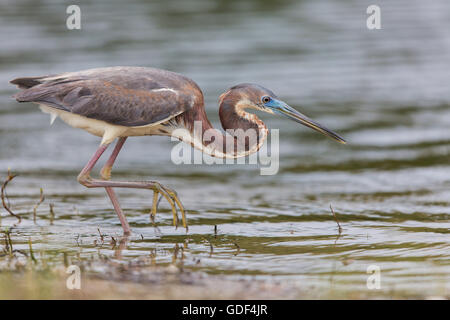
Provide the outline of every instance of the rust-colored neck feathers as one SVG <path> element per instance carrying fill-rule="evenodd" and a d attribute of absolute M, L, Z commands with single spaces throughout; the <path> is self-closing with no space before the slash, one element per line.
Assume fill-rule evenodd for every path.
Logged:
<path fill-rule="evenodd" d="M 219 101 L 219 115 L 222 126 L 226 133 L 213 128 L 207 117 L 204 107 L 203 97 L 191 110 L 180 115 L 183 119 L 184 126 L 189 130 L 190 136 L 181 139 L 184 141 L 214 157 L 225 158 L 235 158 L 249 155 L 259 150 L 267 136 L 268 131 L 265 125 L 256 115 L 246 112 L 245 109 L 255 108 L 251 102 L 248 96 L 239 91 L 229 90 L 220 96 Z M 195 129 L 201 123 L 201 132 Z"/>

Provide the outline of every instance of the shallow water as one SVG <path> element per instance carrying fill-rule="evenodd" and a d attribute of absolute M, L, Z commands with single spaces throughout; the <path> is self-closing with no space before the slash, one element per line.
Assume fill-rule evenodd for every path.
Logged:
<path fill-rule="evenodd" d="M 269 1 L 181 1 L 177 3 L 134 1 L 104 1 L 82 4 L 82 31 L 68 31 L 65 27 L 65 6 L 55 1 L 42 1 L 38 7 L 31 1 L 8 1 L 0 3 L 0 178 L 4 179 L 7 168 L 20 175 L 7 187 L 12 209 L 25 218 L 11 230 L 17 248 L 27 249 L 30 236 L 37 250 L 44 250 L 55 261 L 62 261 L 62 252 L 87 257 L 100 253 L 112 257 L 118 254 L 109 245 L 95 246 L 94 240 L 99 241 L 98 230 L 117 239 L 121 231 L 119 222 L 103 190 L 87 190 L 76 182 L 76 176 L 100 143 L 98 138 L 69 127 L 59 120 L 49 128 L 49 119 L 33 105 L 17 103 L 10 97 L 16 90 L 6 82 L 15 77 L 56 73 L 102 66 L 123 65 L 155 66 L 182 73 L 194 79 L 204 91 L 209 118 L 218 127 L 217 97 L 227 88 L 240 82 L 255 82 L 272 89 L 286 102 L 341 134 L 348 140 L 348 145 L 340 145 L 293 122 L 261 115 L 270 128 L 280 128 L 280 167 L 277 175 L 261 176 L 256 165 L 174 165 L 169 158 L 174 143 L 165 137 L 129 138 L 112 174 L 117 179 L 152 179 L 176 189 L 188 211 L 189 231 L 171 226 L 172 218 L 169 208 L 163 200 L 156 220 L 160 233 L 154 228 L 149 218 L 152 194 L 146 191 L 117 190 L 134 233 L 120 257 L 126 261 L 156 251 L 158 264 L 171 263 L 174 246 L 186 244 L 184 267 L 237 278 L 258 278 L 297 281 L 306 288 L 319 287 L 326 291 L 366 291 L 367 267 L 373 264 L 381 268 L 382 293 L 404 291 L 412 295 L 448 295 L 450 286 L 450 106 L 450 26 L 447 15 L 450 10 L 449 1 L 377 1 L 382 9 L 382 30 L 370 31 L 365 28 L 367 1 Z M 38 209 L 37 225 L 33 223 L 31 211 L 39 196 L 41 186 L 47 199 Z M 17 221 L 1 210 L 1 227 L 14 225 Z M 329 207 L 331 203 L 343 228 L 340 236 Z M 53 202 L 56 218 L 50 226 L 48 204 Z"/>

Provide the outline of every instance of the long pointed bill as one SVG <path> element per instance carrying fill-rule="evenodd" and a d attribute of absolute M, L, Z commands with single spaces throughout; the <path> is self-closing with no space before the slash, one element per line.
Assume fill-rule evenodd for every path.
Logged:
<path fill-rule="evenodd" d="M 346 141 L 341 137 L 339 135 L 307 117 L 288 105 L 282 101 L 273 99 L 272 103 L 272 110 L 280 114 L 289 118 L 290 119 L 302 124 L 323 134 L 343 144 L 346 144 Z"/>

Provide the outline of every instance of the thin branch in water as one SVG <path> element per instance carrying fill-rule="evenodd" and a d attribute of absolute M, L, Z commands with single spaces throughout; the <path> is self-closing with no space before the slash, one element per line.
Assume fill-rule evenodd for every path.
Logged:
<path fill-rule="evenodd" d="M 50 218 L 50 225 L 53 225 L 53 222 L 55 217 L 54 208 L 54 204 L 52 203 L 49 204 Z"/>
<path fill-rule="evenodd" d="M 234 242 L 235 247 L 236 245 L 237 250 L 235 254 L 233 255 L 236 256 L 240 253 L 240 245 L 239 247 L 238 243 Z"/>
<path fill-rule="evenodd" d="M 99 228 L 97 228 L 98 232 L 99 233 L 102 245 L 103 245 L 104 241 L 104 236 L 101 232 Z"/>
<path fill-rule="evenodd" d="M 7 234 L 7 231 L 4 231 L 4 238 L 5 248 L 5 252 L 6 254 L 10 254 L 10 250 L 11 252 L 9 245 Z"/>
<path fill-rule="evenodd" d="M 210 248 L 210 254 L 209 256 L 211 257 L 214 251 L 213 245 L 212 245 L 211 241 L 205 238 L 202 239 L 209 244 Z"/>
<path fill-rule="evenodd" d="M 337 243 L 337 242 L 340 238 L 341 236 L 341 232 L 339 232 L 334 242 L 333 248 L 334 247 L 335 247 Z"/>
<path fill-rule="evenodd" d="M 69 262 L 67 253 L 65 251 L 63 254 L 63 262 L 65 267 L 67 268 L 69 266 Z"/>
<path fill-rule="evenodd" d="M 12 253 L 16 253 L 16 252 L 21 254 L 27 257 L 28 257 L 28 254 L 22 250 L 18 249 L 14 249 L 12 252 Z"/>
<path fill-rule="evenodd" d="M 210 247 L 210 258 L 212 256 L 214 249 L 212 243 L 208 240 Z"/>
<path fill-rule="evenodd" d="M 174 247 L 174 250 L 172 259 L 172 263 L 175 264 L 177 260 L 178 256 L 178 251 L 179 253 L 180 248 L 177 242 Z"/>
<path fill-rule="evenodd" d="M 151 250 L 150 256 L 151 262 L 152 265 L 156 265 L 156 248 L 154 248 L 152 249 Z"/>
<path fill-rule="evenodd" d="M 185 257 L 184 251 L 184 247 L 182 246 L 180 246 L 181 254 L 181 261 L 183 265 Z"/>
<path fill-rule="evenodd" d="M 44 195 L 43 190 L 44 189 L 40 188 L 40 198 L 38 202 L 36 204 L 33 209 L 33 220 L 36 225 L 36 215 L 38 206 L 42 203 L 45 199 Z"/>
<path fill-rule="evenodd" d="M 153 226 L 154 226 L 155 232 L 157 236 L 161 236 L 162 234 L 162 233 L 157 225 L 155 221 L 155 216 L 152 214 L 150 214 L 151 221 Z"/>
<path fill-rule="evenodd" d="M 111 238 L 111 246 L 112 244 L 111 250 L 115 248 L 116 246 L 116 241 L 114 237 L 112 235 Z"/>
<path fill-rule="evenodd" d="M 330 208 L 333 215 L 338 226 L 338 230 L 340 235 L 341 233 L 343 229 L 342 229 L 340 224 L 334 211 L 330 203 Z"/>
<path fill-rule="evenodd" d="M 10 250 L 10 254 L 11 253 L 14 251 L 11 238 L 10 231 L 11 230 L 8 230 L 7 235 L 9 246 Z"/>
<path fill-rule="evenodd" d="M 14 251 L 10 234 L 10 229 L 8 228 L 6 228 L 4 232 L 5 237 L 4 237 L 6 252 L 8 254 L 11 256 Z"/>
<path fill-rule="evenodd" d="M 32 247 L 32 243 L 31 238 L 29 238 L 28 243 L 29 244 L 30 256 L 31 258 L 34 263 L 37 263 L 37 261 L 34 255 Z"/>
<path fill-rule="evenodd" d="M 7 178 L 3 183 L 1 189 L 1 198 L 2 204 L 6 211 L 11 215 L 15 217 L 19 220 L 18 223 L 22 222 L 21 221 L 21 219 L 20 215 L 16 214 L 10 209 L 9 202 L 7 199 L 6 192 L 6 187 L 8 183 L 14 179 L 17 175 L 18 174 L 11 174 L 10 170 L 8 168 L 8 174 Z"/>

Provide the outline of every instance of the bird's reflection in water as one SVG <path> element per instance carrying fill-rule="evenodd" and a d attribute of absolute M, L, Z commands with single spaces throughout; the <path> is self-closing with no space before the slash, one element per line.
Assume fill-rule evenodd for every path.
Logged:
<path fill-rule="evenodd" d="M 114 258 L 120 260 L 122 260 L 122 251 L 127 248 L 128 243 L 129 241 L 129 237 L 125 236 L 119 239 L 118 245 L 115 246 L 114 254 Z"/>

